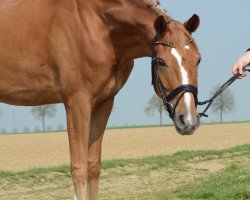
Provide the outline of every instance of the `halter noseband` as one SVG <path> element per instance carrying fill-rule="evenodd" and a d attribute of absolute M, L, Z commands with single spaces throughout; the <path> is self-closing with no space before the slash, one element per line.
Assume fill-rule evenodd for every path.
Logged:
<path fill-rule="evenodd" d="M 176 88 L 167 95 L 159 75 L 158 72 L 158 64 L 157 60 L 161 59 L 156 57 L 156 52 L 154 47 L 157 45 L 161 45 L 173 48 L 177 47 L 172 43 L 164 41 L 157 41 L 155 38 L 152 54 L 152 86 L 153 84 L 156 91 L 155 83 L 155 79 L 156 79 L 158 88 L 163 101 L 163 103 L 165 107 L 168 112 L 171 119 L 173 119 L 175 114 L 175 111 L 180 101 L 184 95 L 185 93 L 189 92 L 193 94 L 194 96 L 196 107 L 198 102 L 197 96 L 198 94 L 198 90 L 197 87 L 190 84 L 185 84 L 180 86 Z M 181 94 L 174 106 L 171 102 L 175 97 L 180 94 Z M 184 44 L 186 45 L 190 43 L 194 41 L 191 39 Z"/>

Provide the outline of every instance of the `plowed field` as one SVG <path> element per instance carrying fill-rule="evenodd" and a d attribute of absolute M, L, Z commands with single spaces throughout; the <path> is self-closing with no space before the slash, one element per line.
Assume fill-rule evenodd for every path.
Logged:
<path fill-rule="evenodd" d="M 177 151 L 186 150 L 218 150 L 240 145 L 250 143 L 250 123 L 244 123 L 242 124 L 206 125 L 202 125 L 194 135 L 185 137 L 177 134 L 174 127 L 150 128 L 119 129 L 106 131 L 103 144 L 103 160 L 120 158 L 138 158 L 151 155 L 166 154 L 171 154 Z M 43 167 L 56 166 L 69 163 L 69 151 L 67 134 L 62 132 L 62 133 L 29 134 L 7 135 L 0 135 L 0 170 L 15 170 L 17 171 L 37 167 Z"/>

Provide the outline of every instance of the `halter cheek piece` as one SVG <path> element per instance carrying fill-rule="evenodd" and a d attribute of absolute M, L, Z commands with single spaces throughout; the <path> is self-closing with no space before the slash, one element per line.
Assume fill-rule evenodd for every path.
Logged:
<path fill-rule="evenodd" d="M 164 105 L 169 114 L 170 118 L 173 119 L 175 115 L 175 111 L 180 101 L 184 95 L 185 93 L 189 92 L 193 94 L 194 96 L 196 107 L 198 103 L 197 94 L 198 96 L 198 91 L 197 87 L 190 84 L 185 84 L 178 87 L 172 91 L 168 94 L 166 92 L 163 85 L 159 75 L 158 72 L 158 60 L 162 60 L 156 56 L 156 53 L 155 48 L 153 48 L 152 57 L 152 86 L 153 84 L 156 91 L 155 81 L 156 81 L 158 89 L 159 89 L 163 102 Z M 157 45 L 161 45 L 166 46 L 172 48 L 176 48 L 176 46 L 172 43 L 164 41 L 157 41 L 155 38 L 154 47 L 155 47 Z M 179 93 L 180 95 L 175 104 L 174 106 L 171 102 Z M 191 38 L 189 41 L 187 41 L 185 45 L 189 44 L 189 43 L 193 42 Z"/>

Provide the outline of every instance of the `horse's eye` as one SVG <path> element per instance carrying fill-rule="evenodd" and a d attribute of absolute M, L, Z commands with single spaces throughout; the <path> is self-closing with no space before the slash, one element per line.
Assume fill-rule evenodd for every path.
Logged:
<path fill-rule="evenodd" d="M 164 60 L 160 58 L 158 58 L 157 61 L 157 65 L 160 66 L 166 66 L 166 64 Z"/>

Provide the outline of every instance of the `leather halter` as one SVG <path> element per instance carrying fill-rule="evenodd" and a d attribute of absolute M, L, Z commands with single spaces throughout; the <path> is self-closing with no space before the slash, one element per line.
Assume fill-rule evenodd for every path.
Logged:
<path fill-rule="evenodd" d="M 156 82 L 165 107 L 168 112 L 171 119 L 174 119 L 176 109 L 179 104 L 180 100 L 181 100 L 185 93 L 189 92 L 193 94 L 194 96 L 196 107 L 198 102 L 197 96 L 198 94 L 198 90 L 196 86 L 189 84 L 185 84 L 180 86 L 176 88 L 168 94 L 167 94 L 162 82 L 158 73 L 158 61 L 161 59 L 156 56 L 155 46 L 157 45 L 161 45 L 166 46 L 172 48 L 176 48 L 176 46 L 172 43 L 164 41 L 157 41 L 155 38 L 152 54 L 152 84 L 156 91 L 155 80 Z M 180 93 L 180 95 L 175 104 L 174 106 L 171 102 L 175 97 L 179 95 Z M 194 41 L 191 39 L 184 44 L 186 45 L 190 43 Z"/>

